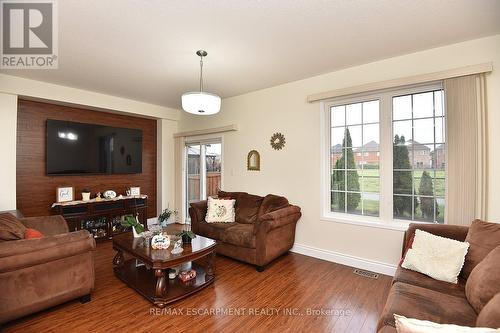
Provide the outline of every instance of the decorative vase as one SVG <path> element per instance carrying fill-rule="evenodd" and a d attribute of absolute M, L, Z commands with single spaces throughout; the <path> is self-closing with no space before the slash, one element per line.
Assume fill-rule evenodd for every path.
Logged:
<path fill-rule="evenodd" d="M 138 234 L 135 228 L 135 226 L 133 226 L 132 229 L 134 238 L 138 238 L 141 237 L 140 234 Z"/>
<path fill-rule="evenodd" d="M 88 192 L 82 192 L 82 201 L 89 201 L 90 199 L 90 194 L 92 193 Z"/>
<path fill-rule="evenodd" d="M 190 237 L 187 235 L 182 235 L 182 240 L 184 244 L 191 244 L 191 240 L 192 241 Z"/>

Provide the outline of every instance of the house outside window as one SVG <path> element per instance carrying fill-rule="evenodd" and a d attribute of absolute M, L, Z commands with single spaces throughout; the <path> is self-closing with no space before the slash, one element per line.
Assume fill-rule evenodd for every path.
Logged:
<path fill-rule="evenodd" d="M 439 223 L 444 223 L 446 166 L 445 113 L 443 103 L 443 92 L 441 83 L 337 99 L 323 103 L 325 131 L 325 144 L 328 148 L 328 157 L 325 164 L 325 188 L 323 200 L 323 218 L 332 220 L 374 222 L 383 224 L 408 220 Z"/>
<path fill-rule="evenodd" d="M 184 203 L 186 214 L 186 219 L 188 219 L 187 212 L 188 212 L 190 203 L 206 199 L 210 196 L 216 196 L 221 187 L 222 177 L 222 143 L 219 138 L 210 140 L 187 142 L 185 146 L 185 173 L 184 171 L 185 193 Z"/>

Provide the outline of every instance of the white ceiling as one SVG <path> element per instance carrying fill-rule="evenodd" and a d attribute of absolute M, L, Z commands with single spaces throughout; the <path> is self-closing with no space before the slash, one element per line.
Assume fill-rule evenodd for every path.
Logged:
<path fill-rule="evenodd" d="M 205 64 L 205 90 L 227 97 L 363 63 L 466 40 L 500 33 L 500 0 L 330 0 L 204 0 L 65 0 L 59 2 L 59 70 L 10 70 L 3 73 L 105 93 L 171 107 L 179 107 L 181 94 L 186 91 L 197 90 L 199 65 L 195 50 L 202 48 L 209 52 Z"/>

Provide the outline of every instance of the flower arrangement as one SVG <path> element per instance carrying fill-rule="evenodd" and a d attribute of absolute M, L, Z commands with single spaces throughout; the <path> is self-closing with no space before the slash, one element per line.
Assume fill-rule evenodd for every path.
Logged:
<path fill-rule="evenodd" d="M 179 215 L 177 210 L 171 210 L 168 208 L 167 208 L 159 215 L 158 219 L 158 223 L 162 226 L 166 226 L 167 222 L 173 214 L 175 216 Z"/>

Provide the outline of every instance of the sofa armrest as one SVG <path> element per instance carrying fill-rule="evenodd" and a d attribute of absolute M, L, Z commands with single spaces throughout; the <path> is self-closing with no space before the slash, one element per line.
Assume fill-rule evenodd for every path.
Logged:
<path fill-rule="evenodd" d="M 60 234 L 64 234 L 69 232 L 68 226 L 66 220 L 60 215 L 53 215 L 49 216 L 32 217 L 24 218 L 20 218 L 21 222 L 28 228 L 35 229 L 39 231 L 45 236 L 50 236 Z"/>
<path fill-rule="evenodd" d="M 273 229 L 292 223 L 297 223 L 302 214 L 299 206 L 290 205 L 290 206 L 273 211 L 265 214 L 259 217 L 255 223 L 253 232 L 256 234 L 263 229 L 267 232 Z"/>
<path fill-rule="evenodd" d="M 439 236 L 453 239 L 464 242 L 469 229 L 467 226 L 455 225 L 441 224 L 419 223 L 411 223 L 406 231 L 403 245 L 403 249 L 402 253 L 404 254 L 409 240 L 412 235 L 414 235 L 416 228 L 433 234 Z"/>
<path fill-rule="evenodd" d="M 0 242 L 0 273 L 11 271 L 33 266 L 60 259 L 95 250 L 95 241 L 88 231 L 83 230 L 35 239 L 28 239 Z"/>
<path fill-rule="evenodd" d="M 191 220 L 191 225 L 193 232 L 197 233 L 197 230 L 199 223 L 204 221 L 205 219 L 206 214 L 207 210 L 207 200 L 203 200 L 205 201 L 194 202 L 190 204 L 189 213 Z"/>

